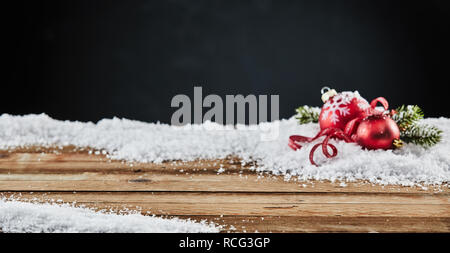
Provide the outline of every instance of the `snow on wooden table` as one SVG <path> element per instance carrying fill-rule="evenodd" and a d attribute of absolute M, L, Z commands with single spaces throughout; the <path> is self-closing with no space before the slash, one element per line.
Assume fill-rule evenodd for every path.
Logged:
<path fill-rule="evenodd" d="M 97 209 L 129 210 L 138 210 L 146 215 L 153 214 L 166 217 L 178 217 L 182 219 L 207 220 L 224 226 L 225 231 L 240 232 L 437 232 L 450 232 L 450 191 L 448 186 L 425 187 L 382 186 L 363 182 L 348 183 L 311 181 L 307 182 L 290 181 L 286 182 L 283 177 L 256 173 L 245 168 L 238 159 L 206 160 L 192 162 L 138 163 L 129 163 L 110 160 L 102 155 L 91 155 L 85 150 L 76 150 L 72 147 L 60 149 L 34 148 L 0 151 L 0 196 L 13 197 L 26 201 L 30 200 L 42 202 L 60 200 Z"/>

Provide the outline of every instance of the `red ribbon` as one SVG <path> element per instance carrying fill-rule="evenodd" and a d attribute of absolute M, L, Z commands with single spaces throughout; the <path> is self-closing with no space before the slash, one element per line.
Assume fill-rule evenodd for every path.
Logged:
<path fill-rule="evenodd" d="M 386 99 L 382 97 L 379 97 L 371 101 L 370 106 L 364 114 L 348 122 L 343 130 L 336 128 L 326 128 L 321 130 L 317 135 L 313 137 L 309 137 L 298 135 L 293 135 L 289 137 L 289 141 L 288 145 L 294 150 L 298 150 L 302 147 L 299 143 L 309 143 L 317 139 L 322 136 L 326 136 L 324 140 L 320 143 L 315 144 L 312 148 L 309 155 L 309 159 L 312 165 L 318 166 L 314 161 L 314 153 L 316 149 L 320 146 L 322 146 L 322 151 L 326 158 L 332 158 L 336 156 L 338 152 L 336 147 L 328 141 L 332 138 L 336 139 L 343 140 L 348 143 L 356 141 L 351 137 L 357 125 L 365 118 L 372 115 L 382 115 L 383 112 L 375 109 L 377 104 L 381 103 L 386 111 L 388 108 L 388 103 Z M 332 148 L 332 153 L 329 152 L 328 147 Z"/>

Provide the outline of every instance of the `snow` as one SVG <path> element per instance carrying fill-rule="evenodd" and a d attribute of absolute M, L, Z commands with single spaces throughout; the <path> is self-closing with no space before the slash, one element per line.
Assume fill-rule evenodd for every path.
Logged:
<path fill-rule="evenodd" d="M 318 124 L 311 123 L 300 126 L 294 118 L 251 126 L 237 125 L 236 127 L 224 126 L 209 122 L 199 125 L 188 125 L 180 127 L 156 123 L 148 123 L 118 118 L 104 119 L 95 124 L 91 122 L 86 123 L 55 120 L 44 114 L 19 116 L 4 114 L 0 117 L 0 149 L 5 149 L 35 145 L 40 146 L 63 146 L 70 145 L 93 148 L 99 154 L 103 153 L 112 159 L 142 162 L 161 162 L 169 160 L 179 160 L 190 161 L 198 159 L 217 159 L 233 155 L 242 158 L 244 163 L 256 161 L 257 166 L 251 168 L 257 171 L 267 171 L 291 179 L 295 177 L 299 180 L 315 180 L 348 181 L 364 180 L 379 184 L 392 184 L 409 186 L 416 185 L 448 185 L 450 180 L 450 118 L 424 118 L 423 123 L 432 124 L 443 130 L 443 137 L 440 143 L 428 149 L 413 145 L 406 145 L 398 150 L 364 150 L 357 144 L 331 140 L 338 150 L 337 158 L 326 159 L 318 148 L 314 160 L 322 166 L 317 167 L 310 164 L 308 156 L 313 144 L 306 144 L 301 150 L 293 151 L 287 145 L 289 135 L 297 135 L 314 136 L 319 130 Z M 261 137 L 269 129 L 278 130 L 278 137 L 270 141 Z"/>
<path fill-rule="evenodd" d="M 10 232 L 15 233 L 42 233 L 40 232 L 53 233 L 188 233 L 219 232 L 220 228 L 205 222 L 196 222 L 188 220 L 175 219 L 167 219 L 150 216 L 145 216 L 138 213 L 119 214 L 103 211 L 97 212 L 90 209 L 77 207 L 67 204 L 43 203 L 45 204 L 22 202 L 9 199 L 0 199 L 0 231 L 6 233 Z"/>

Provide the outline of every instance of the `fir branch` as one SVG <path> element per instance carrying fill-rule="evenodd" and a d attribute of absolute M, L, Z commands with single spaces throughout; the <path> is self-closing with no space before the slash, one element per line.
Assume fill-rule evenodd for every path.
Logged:
<path fill-rule="evenodd" d="M 396 114 L 393 115 L 392 118 L 397 124 L 399 126 L 400 130 L 405 130 L 409 127 L 417 123 L 419 120 L 424 118 L 424 114 L 420 107 L 416 105 L 407 105 L 409 106 L 402 105 L 396 109 Z"/>
<path fill-rule="evenodd" d="M 317 123 L 319 119 L 320 109 L 316 107 L 310 107 L 306 105 L 305 105 L 296 109 L 297 114 L 295 117 L 299 122 L 300 124 L 304 124 L 312 122 L 315 123 Z"/>
<path fill-rule="evenodd" d="M 441 139 L 442 131 L 434 126 L 423 124 L 412 124 L 402 131 L 401 132 L 400 139 L 407 143 L 411 143 L 425 147 L 429 147 L 434 145 L 438 143 Z"/>

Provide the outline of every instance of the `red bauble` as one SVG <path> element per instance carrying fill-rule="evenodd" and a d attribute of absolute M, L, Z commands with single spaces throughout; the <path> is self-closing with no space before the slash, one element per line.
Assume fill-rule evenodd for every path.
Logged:
<path fill-rule="evenodd" d="M 319 122 L 321 130 L 328 128 L 338 128 L 344 130 L 346 123 L 355 118 L 363 118 L 367 114 L 367 110 L 370 106 L 368 102 L 363 98 L 359 94 L 356 90 L 355 92 L 342 92 L 332 96 L 326 101 L 322 108 L 319 118 Z"/>
<path fill-rule="evenodd" d="M 349 142 L 356 142 L 363 147 L 370 149 L 388 149 L 401 146 L 400 131 L 396 123 L 388 116 L 394 114 L 387 112 L 389 106 L 387 101 L 384 97 L 379 97 L 372 100 L 370 104 L 356 92 L 343 92 L 338 94 L 334 89 L 324 87 L 322 90 L 322 99 L 325 103 L 319 116 L 319 123 L 321 129 L 317 135 L 313 137 L 309 137 L 298 135 L 293 135 L 289 137 L 289 147 L 295 150 L 302 148 L 301 143 L 309 143 L 325 135 L 324 140 L 320 143 L 315 144 L 311 149 L 309 157 L 311 164 L 317 165 L 314 161 L 314 153 L 317 148 L 322 147 L 322 152 L 328 159 L 337 156 L 337 147 L 328 142 L 332 138 L 342 140 Z M 383 106 L 384 110 L 377 110 L 376 106 L 379 102 Z M 329 152 L 331 147 L 332 153 Z"/>
<path fill-rule="evenodd" d="M 358 144 L 366 148 L 371 149 L 389 149 L 394 147 L 393 145 L 393 141 L 400 138 L 400 132 L 398 127 L 394 120 L 392 120 L 389 116 L 383 115 L 373 115 L 375 116 L 370 116 L 360 122 L 357 128 L 356 132 L 352 137 Z"/>

